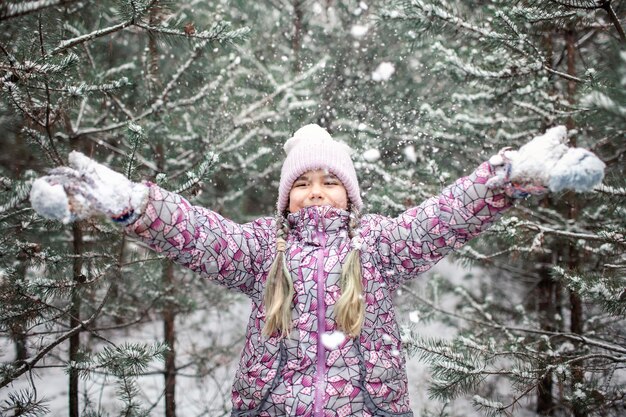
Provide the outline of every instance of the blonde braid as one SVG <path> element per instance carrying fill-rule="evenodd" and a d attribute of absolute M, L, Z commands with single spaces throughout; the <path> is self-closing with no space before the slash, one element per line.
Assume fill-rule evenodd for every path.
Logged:
<path fill-rule="evenodd" d="M 284 217 L 279 213 L 276 217 L 276 256 L 271 266 L 267 277 L 264 296 L 264 300 L 266 312 L 266 323 L 263 330 L 263 335 L 270 336 L 277 332 L 283 337 L 287 337 L 291 330 L 292 321 L 291 316 L 291 306 L 294 294 L 294 289 L 290 274 L 287 267 L 285 254 L 286 246 L 285 237 L 288 235 L 289 229 Z"/>
<path fill-rule="evenodd" d="M 357 337 L 360 333 L 364 321 L 365 313 L 365 306 L 363 294 L 363 290 L 360 255 L 361 245 L 361 239 L 358 232 L 360 217 L 358 210 L 353 208 L 350 215 L 349 234 L 351 242 L 351 250 L 347 257 L 342 269 L 341 278 L 341 288 L 342 294 L 335 307 L 335 312 L 336 319 L 339 329 L 351 337 Z"/>

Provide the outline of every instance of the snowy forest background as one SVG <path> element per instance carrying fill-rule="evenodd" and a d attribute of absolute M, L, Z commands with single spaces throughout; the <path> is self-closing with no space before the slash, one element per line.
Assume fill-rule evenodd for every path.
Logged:
<path fill-rule="evenodd" d="M 557 123 L 569 127 L 571 144 L 593 150 L 608 164 L 604 185 L 586 195 L 566 193 L 521 202 L 487 233 L 455 255 L 464 268 L 445 266 L 402 289 L 398 295 L 406 352 L 411 358 L 410 378 L 413 407 L 417 416 L 513 415 L 518 416 L 622 416 L 626 414 L 626 253 L 626 35 L 626 1 L 312 0 L 201 1 L 129 0 L 9 0 L 0 2 L 0 343 L 0 416 L 228 416 L 231 379 L 240 350 L 247 306 L 245 301 L 172 264 L 123 236 L 118 227 L 102 219 L 66 225 L 38 218 L 27 202 L 32 180 L 66 161 L 67 153 L 77 149 L 137 180 L 151 180 L 240 222 L 274 212 L 283 142 L 302 124 L 319 123 L 353 147 L 367 211 L 393 215 L 422 201 L 505 146 L 518 146 Z"/>

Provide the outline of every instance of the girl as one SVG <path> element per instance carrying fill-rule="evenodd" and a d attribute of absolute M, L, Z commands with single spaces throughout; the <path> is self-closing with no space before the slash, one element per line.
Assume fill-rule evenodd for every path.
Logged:
<path fill-rule="evenodd" d="M 336 141 L 318 125 L 306 125 L 284 144 L 287 155 L 282 167 L 276 215 L 240 225 L 150 183 L 137 184 L 76 152 L 69 154 L 70 168 L 58 168 L 34 183 L 31 195 L 32 206 L 44 216 L 69 221 L 101 212 L 125 226 L 125 231 L 185 266 L 229 288 L 247 294 L 253 305 L 246 340 L 232 390 L 233 416 L 404 416 L 413 416 L 408 401 L 405 363 L 392 301 L 393 293 L 404 280 L 416 277 L 445 256 L 485 230 L 518 197 L 567 188 L 590 190 L 602 179 L 604 165 L 591 152 L 565 147 L 566 130 L 558 126 L 515 152 L 505 150 L 443 190 L 441 194 L 393 218 L 376 215 L 360 215 L 362 204 L 357 178 L 348 147 Z"/>

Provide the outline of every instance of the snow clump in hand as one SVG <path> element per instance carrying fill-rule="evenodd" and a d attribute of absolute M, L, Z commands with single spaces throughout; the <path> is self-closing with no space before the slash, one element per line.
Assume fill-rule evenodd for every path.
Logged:
<path fill-rule="evenodd" d="M 70 152 L 68 159 L 70 166 L 61 166 L 50 170 L 49 174 L 35 181 L 31 189 L 30 198 L 32 207 L 43 217 L 68 223 L 72 221 L 88 218 L 95 215 L 104 214 L 121 224 L 129 224 L 141 214 L 147 203 L 148 195 L 148 187 L 144 184 L 132 182 L 122 174 L 116 172 L 78 152 Z"/>
<path fill-rule="evenodd" d="M 547 130 L 543 135 L 536 137 L 517 151 L 505 150 L 490 159 L 490 164 L 495 167 L 496 176 L 488 181 L 487 186 L 492 187 L 506 186 L 506 182 L 510 181 L 513 185 L 523 191 L 528 191 L 532 194 L 541 194 L 541 188 L 555 192 L 563 191 L 567 189 L 581 192 L 590 191 L 600 184 L 604 176 L 605 165 L 596 155 L 589 151 L 581 148 L 571 148 L 566 145 L 567 139 L 567 129 L 563 126 L 558 126 Z"/>
<path fill-rule="evenodd" d="M 551 191 L 556 192 L 569 189 L 581 192 L 592 190 L 602 182 L 604 175 L 605 164 L 596 155 L 589 151 L 581 148 L 569 148 L 567 153 L 559 160 L 551 172 L 550 179 L 548 185 Z"/>
<path fill-rule="evenodd" d="M 143 200 L 145 199 L 144 186 L 140 184 L 136 184 L 130 181 L 126 176 L 114 171 L 79 152 L 74 151 L 69 154 L 68 160 L 70 166 L 80 173 L 85 180 L 93 196 L 92 203 L 97 210 L 108 215 L 113 216 L 119 215 L 130 208 L 140 207 Z"/>
<path fill-rule="evenodd" d="M 557 126 L 546 131 L 544 135 L 536 137 L 517 151 L 511 151 L 504 153 L 511 161 L 511 171 L 510 176 L 512 180 L 533 180 L 545 185 L 549 182 L 551 170 L 563 155 L 568 151 L 568 147 L 564 143 L 567 139 L 567 132 L 565 126 Z"/>
<path fill-rule="evenodd" d="M 72 214 L 69 208 L 69 203 L 68 198 L 61 184 L 51 184 L 43 178 L 38 178 L 33 184 L 30 193 L 30 198 L 31 204 L 35 211 L 45 218 L 61 221 L 65 224 L 69 223 L 72 219 Z"/>

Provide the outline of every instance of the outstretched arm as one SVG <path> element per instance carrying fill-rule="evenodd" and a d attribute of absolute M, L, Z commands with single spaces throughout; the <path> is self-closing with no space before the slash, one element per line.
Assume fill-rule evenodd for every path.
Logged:
<path fill-rule="evenodd" d="M 493 190 L 485 184 L 496 175 L 495 168 L 488 162 L 484 162 L 470 175 L 461 178 L 445 188 L 438 196 L 431 197 L 418 206 L 409 209 L 395 218 L 373 216 L 371 227 L 379 232 L 377 242 L 373 244 L 378 248 L 380 265 L 391 284 L 396 285 L 429 269 L 451 251 L 458 248 L 487 229 L 503 212 L 512 205 L 513 199 L 500 190 Z"/>
<path fill-rule="evenodd" d="M 266 260 L 272 258 L 267 242 L 273 242 L 274 220 L 270 218 L 262 218 L 250 223 L 238 224 L 208 209 L 192 205 L 180 195 L 165 190 L 155 185 L 150 185 L 147 203 L 142 215 L 125 229 L 129 234 L 143 241 L 158 252 L 162 252 L 175 261 L 224 285 L 252 296 L 260 296 L 262 289 L 255 279 Z"/>
<path fill-rule="evenodd" d="M 479 166 L 473 173 L 456 181 L 442 191 L 440 195 L 430 198 L 417 207 L 411 208 L 395 218 L 373 217 L 373 229 L 379 231 L 377 244 L 381 264 L 392 284 L 396 285 L 429 269 L 451 251 L 457 249 L 487 229 L 517 198 L 567 189 L 578 191 L 589 191 L 603 179 L 604 165 L 593 153 L 580 148 L 569 148 L 565 145 L 566 131 L 564 127 L 556 127 L 537 137 L 517 151 L 504 150 Z"/>
<path fill-rule="evenodd" d="M 55 168 L 50 174 L 35 181 L 31 191 L 31 202 L 36 211 L 45 217 L 68 222 L 103 214 L 125 227 L 128 233 L 142 240 L 158 252 L 162 252 L 175 261 L 226 286 L 253 296 L 260 292 L 260 285 L 255 280 L 259 268 L 263 267 L 263 260 L 269 258 L 266 242 L 273 241 L 269 235 L 274 231 L 270 219 L 261 219 L 256 222 L 240 225 L 204 208 L 194 206 L 181 196 L 162 189 L 156 185 L 131 182 L 124 176 L 77 152 L 69 154 L 69 167 Z"/>

